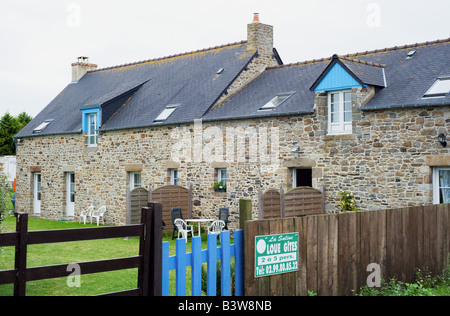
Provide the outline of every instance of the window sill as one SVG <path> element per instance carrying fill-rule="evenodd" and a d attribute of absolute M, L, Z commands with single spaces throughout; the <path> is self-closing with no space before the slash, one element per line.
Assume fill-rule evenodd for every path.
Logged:
<path fill-rule="evenodd" d="M 224 192 L 218 192 L 214 190 L 213 191 L 212 195 L 216 197 L 220 197 L 224 198 L 222 197 L 227 197 L 227 193 L 226 191 Z"/>
<path fill-rule="evenodd" d="M 97 146 L 86 146 L 86 152 L 96 152 L 98 148 Z"/>
<path fill-rule="evenodd" d="M 322 137 L 323 142 L 324 141 L 341 140 L 352 140 L 356 139 L 356 135 L 354 134 L 349 133 L 345 134 L 329 134 Z"/>

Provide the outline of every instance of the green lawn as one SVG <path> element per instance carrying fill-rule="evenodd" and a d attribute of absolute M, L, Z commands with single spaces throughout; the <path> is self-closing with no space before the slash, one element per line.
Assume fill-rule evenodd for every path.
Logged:
<path fill-rule="evenodd" d="M 11 201 L 11 199 L 12 198 L 8 197 L 6 203 L 6 209 L 7 211 L 12 210 L 14 209 L 13 205 Z M 11 196 L 15 193 L 13 192 L 15 191 L 11 190 L 9 191 Z"/>
<path fill-rule="evenodd" d="M 33 267 L 109 259 L 127 257 L 138 255 L 139 249 L 139 238 L 131 238 L 127 239 L 120 238 L 114 239 L 38 245 L 28 246 L 27 267 Z M 63 278 L 31 282 L 27 282 L 27 296 L 87 296 L 131 289 L 137 287 L 137 269 L 109 272 L 81 276 L 81 287 L 67 287 L 67 278 Z M 35 218 L 29 218 L 29 231 L 95 227 L 95 225 L 85 225 L 72 222 L 51 221 Z M 14 269 L 14 247 L 5 247 L 0 255 L 0 270 Z M 9 216 L 4 222 L 5 232 L 15 232 L 15 217 Z M 9 296 L 13 294 L 13 284 L 0 285 L 0 296 Z M 170 241 L 170 255 L 175 255 L 175 240 L 171 240 L 171 234 L 163 234 L 163 241 Z M 188 268 L 187 290 L 190 295 L 190 272 Z M 170 295 L 175 295 L 174 284 L 171 280 Z M 206 249 L 206 237 L 202 236 L 202 248 Z M 189 253 L 191 244 L 189 238 L 187 246 Z"/>

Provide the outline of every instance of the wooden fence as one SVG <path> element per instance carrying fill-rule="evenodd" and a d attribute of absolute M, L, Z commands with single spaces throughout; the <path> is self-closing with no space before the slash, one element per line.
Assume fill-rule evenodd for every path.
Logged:
<path fill-rule="evenodd" d="M 142 208 L 147 206 L 149 201 L 149 194 L 147 190 L 141 187 L 140 188 L 136 188 L 129 193 L 127 199 L 128 206 L 127 219 L 127 224 L 137 224 L 141 222 L 141 212 Z"/>
<path fill-rule="evenodd" d="M 149 192 L 151 201 L 163 204 L 163 221 L 166 223 L 165 232 L 173 232 L 173 226 L 171 216 L 171 209 L 176 208 L 181 208 L 182 212 L 184 218 L 192 218 L 192 184 L 189 184 L 188 189 L 180 186 L 171 185 L 158 188 Z"/>
<path fill-rule="evenodd" d="M 307 295 L 309 290 L 322 295 L 344 296 L 354 294 L 360 287 L 365 285 L 370 272 L 366 272 L 368 265 L 374 263 L 381 266 L 381 279 L 395 278 L 405 282 L 413 282 L 416 268 L 427 268 L 435 275 L 440 274 L 445 266 L 450 252 L 450 204 L 443 205 L 414 207 L 402 209 L 314 216 L 270 220 L 248 221 L 245 225 L 245 295 Z M 299 232 L 299 272 L 273 276 L 256 279 L 254 276 L 255 236 L 278 234 L 292 232 Z"/>
<path fill-rule="evenodd" d="M 263 193 L 259 191 L 259 219 L 271 219 L 291 217 L 298 217 L 302 216 L 324 214 L 325 212 L 325 190 L 323 186 L 322 192 L 316 189 L 308 187 L 300 187 L 292 189 L 285 193 L 282 186 L 280 190 L 270 189 Z"/>
<path fill-rule="evenodd" d="M 186 268 L 191 266 L 191 290 L 192 296 L 200 296 L 202 293 L 202 263 L 207 263 L 207 285 L 206 294 L 209 296 L 216 296 L 217 278 L 217 261 L 220 260 L 221 264 L 221 296 L 231 296 L 231 258 L 235 257 L 234 273 L 235 271 L 235 296 L 243 296 L 244 292 L 243 276 L 244 268 L 243 230 L 236 230 L 234 233 L 234 244 L 230 244 L 230 231 L 223 231 L 220 238 L 221 246 L 217 248 L 217 235 L 213 234 L 209 234 L 207 238 L 207 249 L 201 250 L 201 237 L 194 237 L 191 239 L 192 245 L 192 253 L 186 253 L 186 240 L 182 238 L 176 240 L 176 255 L 169 257 L 169 242 L 163 242 L 163 250 L 162 273 L 163 278 L 162 285 L 162 292 L 163 296 L 169 296 L 169 272 L 176 269 L 176 296 L 186 296 Z"/>
<path fill-rule="evenodd" d="M 139 255 L 133 257 L 78 263 L 81 274 L 88 274 L 127 269 L 138 268 L 137 288 L 120 292 L 105 294 L 119 296 L 146 296 L 161 295 L 161 275 L 162 221 L 162 208 L 160 204 L 149 203 L 147 208 L 142 208 L 141 224 L 127 226 L 45 231 L 28 231 L 28 213 L 16 213 L 17 221 L 16 232 L 0 234 L 0 247 L 15 246 L 15 270 L 0 271 L 0 284 L 14 283 L 14 296 L 26 296 L 26 282 L 63 277 L 68 277 L 73 271 L 67 272 L 68 264 L 41 267 L 27 268 L 27 246 L 30 245 L 103 239 L 140 236 L 140 246 Z"/>

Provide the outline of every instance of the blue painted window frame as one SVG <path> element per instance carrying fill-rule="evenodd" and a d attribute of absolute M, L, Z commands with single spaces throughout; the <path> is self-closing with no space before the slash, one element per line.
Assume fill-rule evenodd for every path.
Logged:
<path fill-rule="evenodd" d="M 89 119 L 90 115 L 95 114 L 96 116 L 96 130 L 97 132 L 102 124 L 102 115 L 101 108 L 98 106 L 95 106 L 91 107 L 81 108 L 82 114 L 82 132 L 85 133 L 89 133 Z M 92 135 L 88 135 L 87 141 L 87 145 L 91 147 L 93 146 L 97 146 L 98 142 L 98 133 Z M 95 138 L 94 142 L 91 138 Z"/>
<path fill-rule="evenodd" d="M 97 114 L 97 129 L 99 129 L 102 124 L 101 115 L 101 108 L 97 106 L 95 107 L 91 107 L 83 108 L 81 109 L 82 113 L 82 132 L 84 133 L 88 133 L 89 129 L 89 115 L 94 113 Z"/>

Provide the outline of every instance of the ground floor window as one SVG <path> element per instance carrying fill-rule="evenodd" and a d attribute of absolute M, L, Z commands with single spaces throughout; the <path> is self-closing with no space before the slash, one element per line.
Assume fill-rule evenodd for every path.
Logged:
<path fill-rule="evenodd" d="M 217 169 L 217 176 L 218 174 L 217 180 L 218 182 L 222 182 L 225 186 L 227 183 L 227 169 Z"/>
<path fill-rule="evenodd" d="M 170 175 L 170 184 L 173 185 L 178 185 L 178 169 L 169 169 Z"/>
<path fill-rule="evenodd" d="M 292 168 L 292 188 L 303 187 L 312 187 L 312 169 L 294 168 Z"/>
<path fill-rule="evenodd" d="M 33 189 L 33 204 L 34 214 L 39 215 L 41 212 L 41 173 L 39 172 L 35 172 L 37 173 L 33 173 L 33 180 L 34 184 Z"/>
<path fill-rule="evenodd" d="M 66 180 L 66 216 L 71 217 L 75 216 L 75 174 L 72 172 L 68 172 L 65 174 Z"/>
<path fill-rule="evenodd" d="M 141 187 L 141 172 L 131 172 L 129 173 L 130 177 L 129 180 L 130 186 L 130 190 L 135 190 L 133 189 Z"/>
<path fill-rule="evenodd" d="M 450 167 L 445 168 L 433 168 L 433 203 L 436 204 L 450 203 Z"/>

